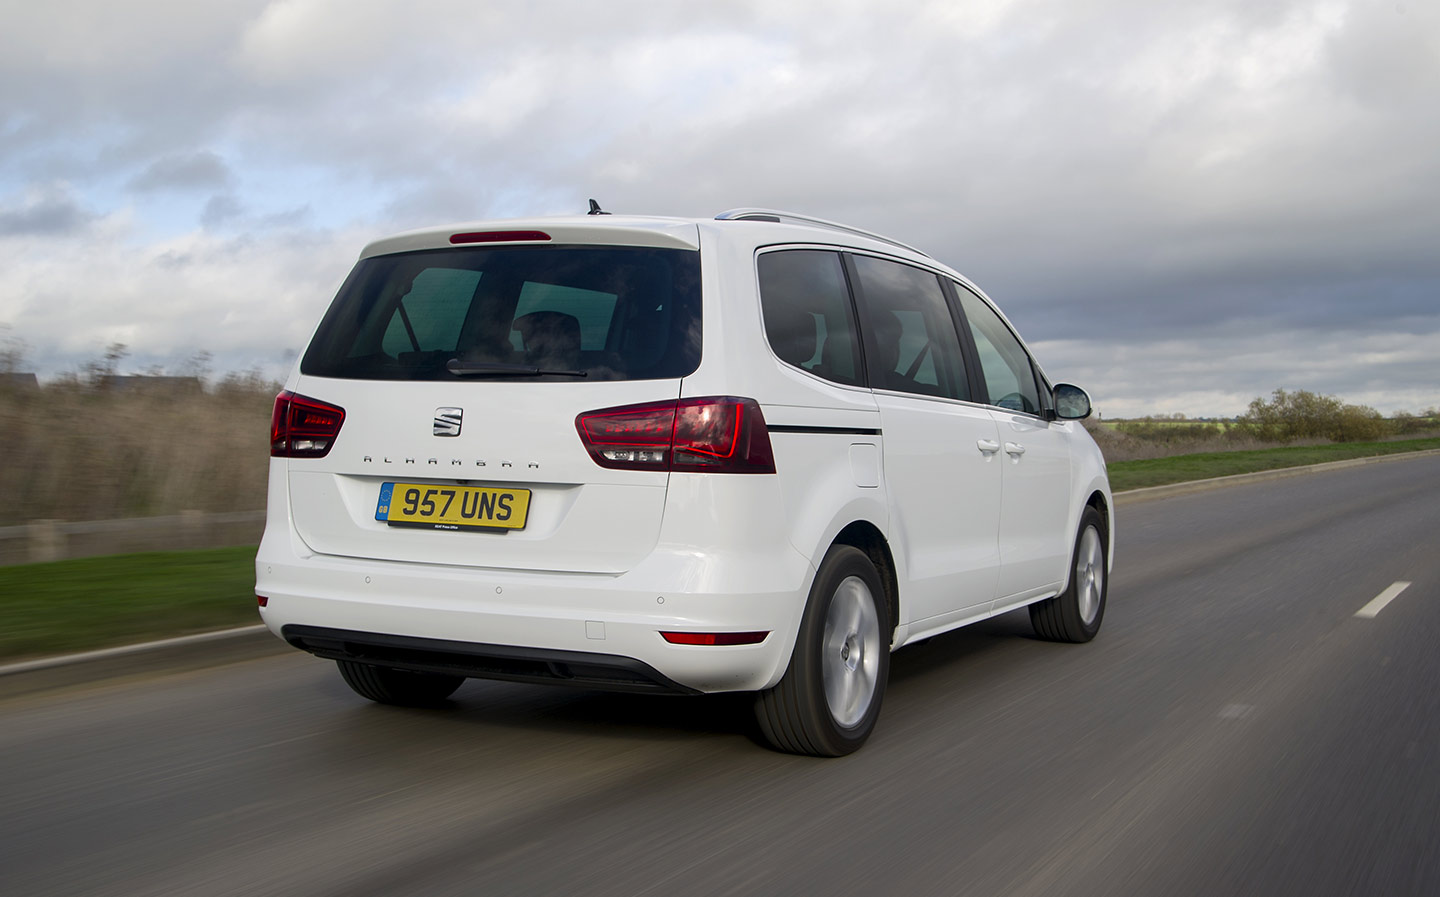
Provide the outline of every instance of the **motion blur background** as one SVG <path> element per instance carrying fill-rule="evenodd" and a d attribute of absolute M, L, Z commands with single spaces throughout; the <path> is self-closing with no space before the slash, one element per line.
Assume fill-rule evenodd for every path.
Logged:
<path fill-rule="evenodd" d="M 409 0 L 0 0 L 0 558 L 0 665 L 0 894 L 371 895 L 771 893 L 1325 895 L 1440 893 L 1440 565 L 1435 498 L 1440 480 L 1440 65 L 1440 4 L 1415 0 L 752 0 Z M 583 213 L 591 196 L 615 213 L 699 215 L 763 205 L 840 220 L 915 244 L 976 280 L 1012 318 L 1052 377 L 1086 386 L 1103 418 L 1088 421 L 1120 488 L 1416 448 L 1404 458 L 1171 497 L 1122 494 L 1105 631 L 1084 648 L 1037 641 L 1022 610 L 895 652 L 880 731 L 858 755 L 824 763 L 759 749 L 744 699 L 665 700 L 476 680 L 434 712 L 370 705 L 349 692 L 330 665 L 244 629 L 174 654 L 123 649 L 89 665 L 46 656 L 254 624 L 254 550 L 265 492 L 267 423 L 274 391 L 365 242 L 403 228 L 503 216 Z M 199 546 L 235 525 L 252 529 L 225 549 Z"/>

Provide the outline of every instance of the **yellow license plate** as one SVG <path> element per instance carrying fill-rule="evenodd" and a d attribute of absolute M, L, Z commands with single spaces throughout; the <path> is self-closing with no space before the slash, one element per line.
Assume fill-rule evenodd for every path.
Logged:
<path fill-rule="evenodd" d="M 472 529 L 486 530 L 503 529 L 521 529 L 525 526 L 531 490 L 396 482 L 385 482 L 381 487 L 374 519 L 392 526 L 405 526 L 449 530 Z"/>

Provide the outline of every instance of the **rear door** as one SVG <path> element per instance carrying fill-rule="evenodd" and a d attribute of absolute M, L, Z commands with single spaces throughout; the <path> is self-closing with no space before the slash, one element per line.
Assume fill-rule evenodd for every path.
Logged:
<path fill-rule="evenodd" d="M 609 573 L 627 570 L 652 550 L 658 536 L 668 476 L 663 470 L 610 470 L 594 463 L 575 429 L 578 414 L 614 406 L 676 399 L 682 379 L 698 366 L 701 311 L 698 250 L 598 245 L 458 247 L 389 254 L 361 260 L 329 310 L 303 359 L 295 392 L 344 408 L 343 428 L 325 458 L 287 460 L 287 481 L 295 530 L 308 547 L 321 554 L 455 566 Z M 474 511 L 486 502 L 485 528 L 396 519 L 425 501 Z M 506 495 L 506 520 L 497 520 L 492 508 Z"/>
<path fill-rule="evenodd" d="M 891 507 L 891 545 L 904 556 L 908 580 L 901 592 L 907 623 L 940 626 L 977 609 L 987 609 L 995 596 L 999 556 L 997 533 L 1002 478 L 997 424 L 984 407 L 973 403 L 960 343 L 943 289 L 935 273 L 888 259 L 856 254 L 848 257 L 865 336 L 866 364 L 882 420 L 885 482 Z"/>

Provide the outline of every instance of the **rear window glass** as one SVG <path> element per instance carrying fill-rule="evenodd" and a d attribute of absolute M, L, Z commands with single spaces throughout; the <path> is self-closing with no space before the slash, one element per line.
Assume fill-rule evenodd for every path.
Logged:
<path fill-rule="evenodd" d="M 355 379 L 420 380 L 480 377 L 484 379 L 595 380 L 671 379 L 693 373 L 700 359 L 699 252 L 674 249 L 545 246 L 448 249 L 387 255 L 362 260 L 354 269 L 324 317 L 300 365 L 304 374 Z"/>

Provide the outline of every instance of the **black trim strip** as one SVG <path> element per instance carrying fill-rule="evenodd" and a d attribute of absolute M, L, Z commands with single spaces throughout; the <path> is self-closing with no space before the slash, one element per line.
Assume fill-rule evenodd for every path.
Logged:
<path fill-rule="evenodd" d="M 882 436 L 882 430 L 878 428 L 864 428 L 816 426 L 782 425 L 769 424 L 766 429 L 771 432 L 782 433 L 829 434 L 842 434 L 872 436 Z"/>

